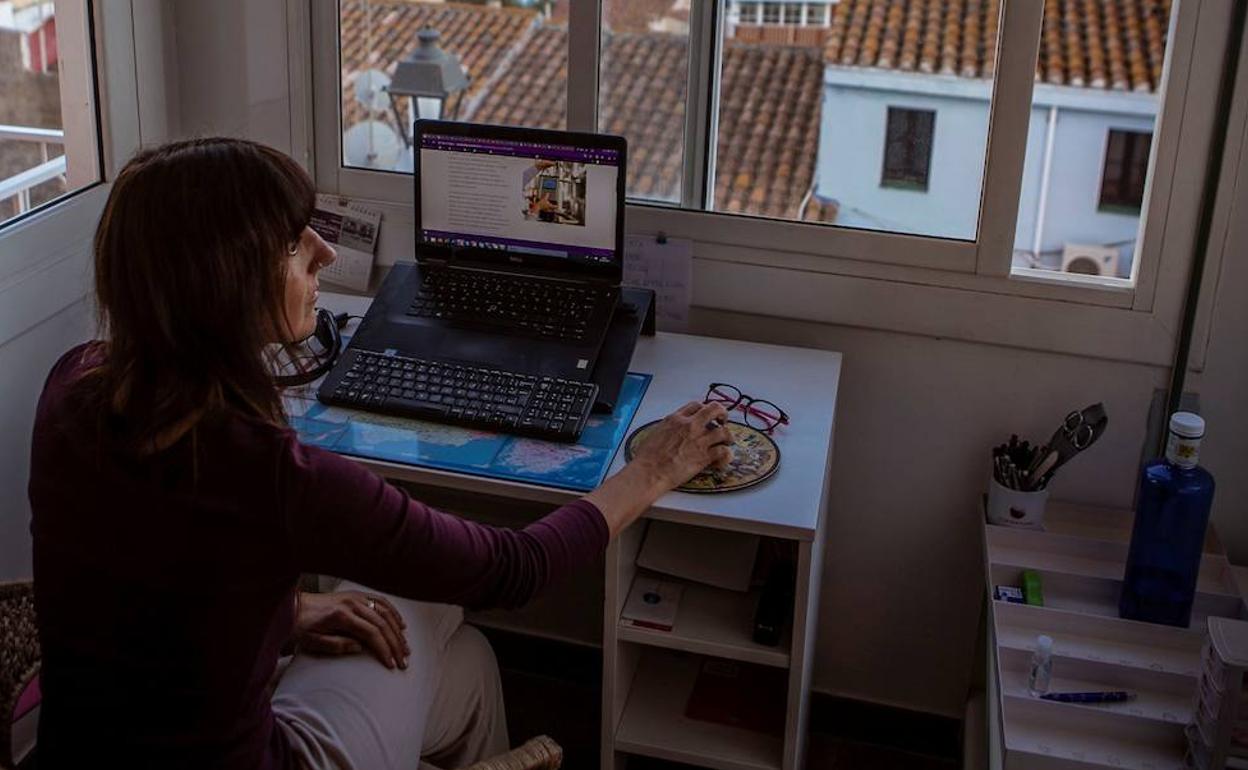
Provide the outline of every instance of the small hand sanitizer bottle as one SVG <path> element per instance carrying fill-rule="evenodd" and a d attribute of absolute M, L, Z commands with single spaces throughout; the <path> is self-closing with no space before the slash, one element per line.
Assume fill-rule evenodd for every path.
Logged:
<path fill-rule="evenodd" d="M 1036 648 L 1032 656 L 1028 678 L 1028 691 L 1031 696 L 1037 697 L 1049 691 L 1052 668 L 1052 638 L 1046 635 L 1040 635 L 1037 639 Z"/>

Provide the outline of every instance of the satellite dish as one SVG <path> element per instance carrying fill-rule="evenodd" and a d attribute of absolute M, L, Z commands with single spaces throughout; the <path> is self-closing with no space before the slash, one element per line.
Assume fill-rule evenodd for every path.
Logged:
<path fill-rule="evenodd" d="M 383 111 L 389 108 L 389 100 L 388 91 L 391 81 L 390 77 L 380 70 L 370 69 L 359 73 L 354 82 L 354 95 L 358 104 L 371 112 Z"/>
<path fill-rule="evenodd" d="M 370 120 L 357 123 L 345 132 L 343 138 L 343 151 L 345 160 L 349 165 L 387 170 L 393 170 L 402 151 L 402 143 L 393 129 L 387 124 L 380 121 Z"/>

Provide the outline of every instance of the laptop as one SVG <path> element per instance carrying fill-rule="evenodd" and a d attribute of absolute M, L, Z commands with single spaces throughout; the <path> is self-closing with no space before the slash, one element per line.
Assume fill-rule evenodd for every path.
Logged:
<path fill-rule="evenodd" d="M 407 386 L 381 400 L 351 398 L 345 373 L 361 353 L 409 359 L 473 372 L 499 372 L 487 378 L 523 376 L 525 382 L 550 381 L 540 389 L 560 388 L 559 405 L 577 411 L 538 409 L 533 425 L 525 425 L 527 406 L 515 422 L 489 413 L 487 425 L 554 438 L 568 438 L 569 423 L 578 417 L 584 392 L 591 408 L 598 389 L 592 383 L 595 366 L 619 299 L 622 273 L 626 146 L 623 137 L 424 120 L 414 130 L 415 265 L 395 264 L 342 358 L 320 389 L 322 400 L 390 412 L 479 424 L 480 410 L 455 405 L 430 411 L 427 392 L 418 399 L 424 410 L 401 409 Z M 366 365 L 356 375 L 377 376 Z M 573 427 L 578 435 L 584 418 Z"/>

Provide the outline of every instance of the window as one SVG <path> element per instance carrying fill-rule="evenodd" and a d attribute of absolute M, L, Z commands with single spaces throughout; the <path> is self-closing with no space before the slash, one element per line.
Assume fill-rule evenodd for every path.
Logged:
<path fill-rule="evenodd" d="M 94 80 L 90 58 L 88 8 L 84 0 L 76 2 L 8 2 L 0 2 L 0 226 L 100 180 L 99 141 L 95 123 Z"/>
<path fill-rule="evenodd" d="M 494 32 L 468 46 L 451 44 L 452 32 L 440 30 L 441 49 L 454 54 L 470 75 L 457 118 L 623 133 L 630 147 L 628 228 L 693 238 L 717 255 L 841 276 L 1113 307 L 1151 308 L 1163 234 L 1186 232 L 1166 229 L 1171 182 L 1177 170 L 1201 177 L 1199 161 L 1178 163 L 1199 145 L 1216 102 L 1208 88 L 1187 87 L 1221 78 L 1229 10 L 1208 0 L 1170 4 L 1141 0 L 1073 4 L 939 0 L 887 4 L 887 13 L 870 14 L 870 2 L 807 2 L 799 5 L 806 26 L 785 24 L 788 2 L 644 0 L 421 2 L 414 0 L 319 0 L 311 5 L 313 49 L 367 37 L 345 20 L 351 7 L 373 7 L 373 40 L 383 40 L 397 20 L 417 12 L 479 28 L 483 15 Z M 410 180 L 342 165 L 341 135 L 356 96 L 347 83 L 363 68 L 391 75 L 401 56 L 372 44 L 341 60 L 312 54 L 315 124 L 335 129 L 315 132 L 318 184 L 328 191 L 380 200 L 400 216 L 410 201 Z M 1144 270 L 1123 285 L 1031 273 L 1064 248 L 1067 203 L 1132 232 L 1102 239 L 1069 240 L 1079 246 L 1154 244 Z M 1146 189 L 1140 215 L 1099 207 L 1107 131 L 1153 132 L 1151 167 L 1166 168 Z M 1092 182 L 1039 204 L 1048 142 L 1050 185 L 1058 185 L 1058 165 L 1092 174 Z M 1092 108 L 1113 113 L 1091 141 L 1063 137 Z M 382 103 L 374 119 L 396 134 L 394 109 Z M 1181 120 L 1188 108 L 1202 110 L 1206 123 Z M 1092 147 L 1094 161 L 1062 157 Z M 1172 128 L 1159 127 L 1163 96 Z M 935 152 L 935 115 L 940 112 L 941 145 Z M 1179 86 L 1162 90 L 1162 77 L 1178 78 Z M 785 308 L 759 307 L 756 312 L 785 314 Z M 1192 133 L 1200 142 L 1179 146 Z"/>
<path fill-rule="evenodd" d="M 1110 129 L 1108 136 L 1105 160 L 1102 176 L 1099 208 L 1103 211 L 1139 212 L 1142 205 L 1151 140 L 1151 133 Z"/>
<path fill-rule="evenodd" d="M 1014 269 L 1069 273 L 1075 252 L 1118 252 L 1118 258 L 1104 257 L 1102 277 L 1128 282 L 1137 271 L 1136 258 L 1154 127 L 1162 106 L 1160 99 L 1170 24 L 1170 3 L 1132 2 L 1124 5 L 1125 14 L 1097 12 L 1097 5 L 1047 4 L 1043 17 L 1035 85 L 1033 91 L 1013 258 Z M 1085 30 L 1085 36 L 1070 35 L 1072 29 Z"/>
<path fill-rule="evenodd" d="M 933 111 L 888 107 L 887 128 L 881 185 L 927 190 L 931 162 L 935 115 Z"/>
<path fill-rule="evenodd" d="M 803 3 L 790 2 L 784 4 L 784 23 L 787 25 L 800 25 L 804 22 L 802 21 Z"/>
<path fill-rule="evenodd" d="M 567 31 L 559 25 L 542 23 L 545 11 L 481 5 L 408 2 L 401 0 L 343 0 L 338 4 L 341 71 L 341 155 L 344 166 L 406 172 L 413 168 L 409 139 L 415 116 L 556 129 L 566 126 Z M 462 72 L 461 78 L 445 78 L 429 93 L 394 95 L 400 64 L 420 50 L 420 56 L 446 61 L 444 69 Z"/>
<path fill-rule="evenodd" d="M 629 142 L 626 192 L 630 198 L 679 205 L 684 194 L 686 117 L 689 47 L 687 19 L 682 30 L 678 19 L 663 16 L 639 17 L 635 10 L 636 0 L 603 0 L 598 103 L 598 130 L 624 136 Z M 661 25 L 665 17 L 668 21 L 662 32 L 651 29 Z"/>

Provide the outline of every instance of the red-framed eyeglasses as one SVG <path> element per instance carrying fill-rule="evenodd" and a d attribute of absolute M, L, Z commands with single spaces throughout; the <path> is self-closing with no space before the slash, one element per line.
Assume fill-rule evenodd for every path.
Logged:
<path fill-rule="evenodd" d="M 744 394 L 735 386 L 725 383 L 710 383 L 704 402 L 709 403 L 721 403 L 729 413 L 739 408 L 744 414 L 746 424 L 768 435 L 781 425 L 788 425 L 790 421 L 789 415 L 774 403 Z"/>

